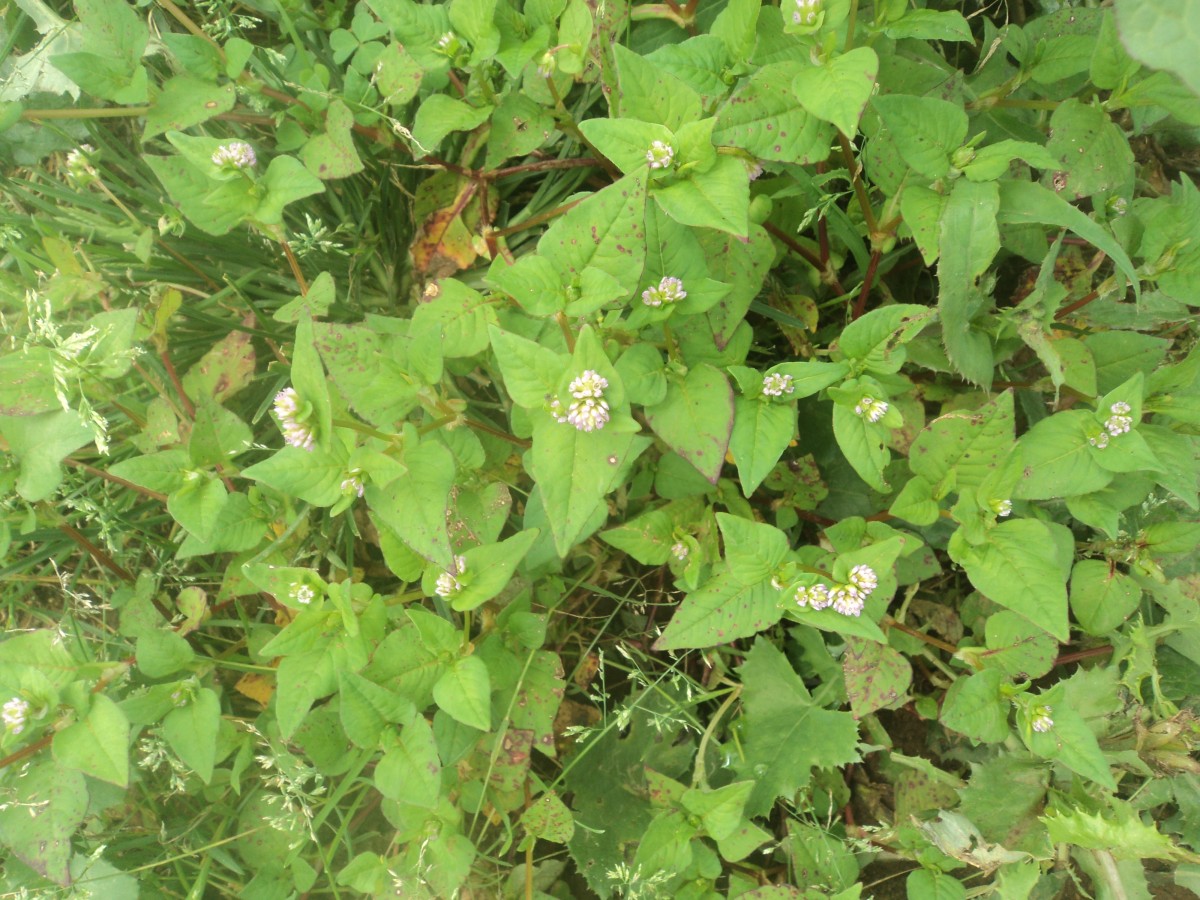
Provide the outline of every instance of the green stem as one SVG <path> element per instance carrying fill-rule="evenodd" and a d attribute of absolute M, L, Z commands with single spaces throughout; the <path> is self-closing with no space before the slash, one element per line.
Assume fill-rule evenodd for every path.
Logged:
<path fill-rule="evenodd" d="M 388 442 L 393 442 L 400 438 L 400 435 L 384 433 L 354 420 L 342 419 L 335 419 L 331 422 L 335 427 L 346 428 Z"/>
<path fill-rule="evenodd" d="M 76 109 L 72 108 L 60 109 L 34 109 L 24 110 L 21 114 L 21 118 L 25 120 L 84 119 L 137 117 L 144 116 L 153 108 L 149 106 L 129 107 L 90 108 Z"/>
<path fill-rule="evenodd" d="M 843 48 L 843 52 L 848 52 L 853 48 L 854 44 L 856 25 L 856 21 L 858 10 L 859 0 L 851 0 L 850 8 L 847 21 L 847 30 L 845 43 Z"/>

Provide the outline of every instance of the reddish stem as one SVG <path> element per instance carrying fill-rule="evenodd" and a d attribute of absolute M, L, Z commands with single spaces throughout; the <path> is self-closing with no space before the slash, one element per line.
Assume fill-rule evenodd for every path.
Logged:
<path fill-rule="evenodd" d="M 866 302 L 874 282 L 879 262 L 882 255 L 880 249 L 875 249 L 872 253 L 861 291 L 852 311 L 852 320 L 856 320 L 861 317 L 865 309 Z"/>

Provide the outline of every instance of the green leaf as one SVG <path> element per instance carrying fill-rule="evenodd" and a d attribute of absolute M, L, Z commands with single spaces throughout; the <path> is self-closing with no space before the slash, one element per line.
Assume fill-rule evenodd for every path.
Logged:
<path fill-rule="evenodd" d="M 796 409 L 791 403 L 773 403 L 769 401 L 739 397 L 735 399 L 734 422 L 730 436 L 729 451 L 735 463 L 744 496 L 749 498 L 771 472 L 795 435 L 796 429 Z"/>
<path fill-rule="evenodd" d="M 486 732 L 491 728 L 491 681 L 487 667 L 481 659 L 475 656 L 468 656 L 459 659 L 441 675 L 433 687 L 433 697 L 438 706 L 455 720 L 470 727 Z"/>
<path fill-rule="evenodd" d="M 912 667 L 902 654 L 886 644 L 849 636 L 846 641 L 847 648 L 842 660 L 842 668 L 845 679 L 847 696 L 854 716 L 859 718 L 895 703 L 905 696 L 912 681 Z"/>
<path fill-rule="evenodd" d="M 618 118 L 614 119 L 594 118 L 580 123 L 580 130 L 591 144 L 618 167 L 624 175 L 648 169 L 647 151 L 656 140 L 673 146 L 675 141 L 671 131 L 662 125 L 645 122 L 630 118 Z"/>
<path fill-rule="evenodd" d="M 384 797 L 425 809 L 434 809 L 441 796 L 442 768 L 432 728 L 423 716 L 417 716 L 404 726 L 398 739 L 387 747 L 374 772 L 374 783 Z"/>
<path fill-rule="evenodd" d="M 1036 183 L 1024 181 L 1005 181 L 1000 183 L 1000 209 L 998 220 L 1000 224 L 1025 224 L 1032 223 L 1068 228 L 1110 257 L 1130 281 L 1136 297 L 1140 298 L 1140 282 L 1134 266 L 1127 253 L 1110 232 L 1058 195 Z"/>
<path fill-rule="evenodd" d="M 201 688 L 184 706 L 172 710 L 164 719 L 162 725 L 163 737 L 176 755 L 198 775 L 205 784 L 211 783 L 216 758 L 221 719 L 220 702 L 215 692 L 207 688 Z"/>
<path fill-rule="evenodd" d="M 281 226 L 284 207 L 297 200 L 324 192 L 324 184 L 306 170 L 300 161 L 291 156 L 276 156 L 271 163 L 258 185 L 266 191 L 252 215 L 257 222 L 269 226 Z"/>
<path fill-rule="evenodd" d="M 236 92 L 233 84 L 216 85 L 212 80 L 206 80 L 185 72 L 168 79 L 147 114 L 143 141 L 168 131 L 182 131 L 204 122 L 215 116 L 231 111 L 236 102 Z"/>
<path fill-rule="evenodd" d="M 6 802 L 0 810 L 0 839 L 22 862 L 47 879 L 65 887 L 71 880 L 68 863 L 72 856 L 71 838 L 84 819 L 89 801 L 86 780 L 80 772 L 52 761 L 35 759 L 8 787 Z"/>
<path fill-rule="evenodd" d="M 528 807 L 521 817 L 521 823 L 527 834 L 536 839 L 550 841 L 556 843 L 568 843 L 575 834 L 575 820 L 568 808 L 555 792 L 551 791 L 541 796 L 538 800 Z"/>
<path fill-rule="evenodd" d="M 1176 860 L 1184 855 L 1168 836 L 1161 833 L 1154 825 L 1142 822 L 1132 804 L 1126 801 L 1113 799 L 1114 809 L 1093 814 L 1083 809 L 1059 806 L 1041 819 L 1052 842 L 1074 845 L 1083 848 L 1110 852 L 1116 859 L 1153 859 Z"/>
<path fill-rule="evenodd" d="M 340 485 L 347 475 L 348 458 L 343 450 L 336 445 L 330 453 L 316 446 L 311 452 L 291 446 L 285 446 L 268 458 L 243 470 L 242 476 L 261 482 L 283 493 L 320 507 L 332 506 L 343 496 Z"/>
<path fill-rule="evenodd" d="M 968 123 L 966 112 L 958 105 L 937 98 L 892 94 L 876 97 L 872 103 L 887 129 L 901 157 L 913 170 L 931 180 L 944 177 L 950 170 L 950 154 L 961 146 L 967 135 Z"/>
<path fill-rule="evenodd" d="M 393 107 L 402 106 L 408 103 L 416 96 L 422 82 L 424 71 L 419 63 L 402 43 L 389 43 L 376 59 L 376 82 L 385 103 Z"/>
<path fill-rule="evenodd" d="M 462 589 L 452 596 L 451 607 L 459 611 L 471 610 L 496 597 L 508 584 L 516 568 L 531 548 L 539 533 L 538 529 L 530 529 L 498 543 L 488 543 L 465 552 L 467 578 L 463 580 Z"/>
<path fill-rule="evenodd" d="M 682 81 L 618 43 L 613 49 L 618 72 L 618 91 L 611 96 L 614 108 L 613 115 L 654 123 L 674 131 L 684 124 L 701 118 L 701 100 L 698 94 Z M 642 149 L 642 162 L 645 163 L 646 144 Z M 587 120 L 583 125 L 600 120 Z"/>
<path fill-rule="evenodd" d="M 501 35 L 494 20 L 498 0 L 453 0 L 449 6 L 449 21 L 455 32 L 467 38 L 472 50 L 469 63 L 477 66 L 495 55 L 500 46 Z"/>
<path fill-rule="evenodd" d="M 180 488 L 169 494 L 167 501 L 167 510 L 178 523 L 203 542 L 210 539 L 229 496 L 221 480 L 210 474 L 193 472 Z"/>
<path fill-rule="evenodd" d="M 245 452 L 253 442 L 253 434 L 248 426 L 237 415 L 210 399 L 204 398 L 196 407 L 191 435 L 188 440 L 188 452 L 194 466 L 199 467 L 222 465 Z"/>
<path fill-rule="evenodd" d="M 932 525 L 939 517 L 939 505 L 933 494 L 933 486 L 924 477 L 914 476 L 901 489 L 893 501 L 889 511 L 891 515 L 920 526 Z"/>
<path fill-rule="evenodd" d="M 844 357 L 865 363 L 867 371 L 879 373 L 893 373 L 899 370 L 905 358 L 905 352 L 901 347 L 915 337 L 933 321 L 934 314 L 928 307 L 913 304 L 893 304 L 873 310 L 846 326 L 836 345 Z"/>
<path fill-rule="evenodd" d="M 995 183 L 976 183 L 959 179 L 950 195 L 940 222 L 938 279 L 939 283 L 938 305 L 946 351 L 955 368 L 969 380 L 986 388 L 991 386 L 994 362 L 990 338 L 973 324 L 977 315 L 991 308 L 993 300 L 978 288 L 978 279 L 987 269 L 1001 246 L 996 219 L 1001 203 L 1001 195 Z"/>
<path fill-rule="evenodd" d="M 998 668 L 1014 680 L 1026 680 L 1041 677 L 1051 670 L 1058 653 L 1059 645 L 1053 637 L 1015 613 L 1004 609 L 988 617 L 985 629 L 986 651 L 972 656 L 984 668 Z M 965 651 L 959 651 L 970 660 Z"/>
<path fill-rule="evenodd" d="M 801 105 L 813 116 L 832 123 L 845 135 L 852 138 L 856 134 L 859 119 L 873 91 L 879 66 L 879 60 L 874 50 L 868 47 L 858 47 L 830 60 L 824 65 L 805 68 L 798 72 L 793 81 L 792 88 Z"/>
<path fill-rule="evenodd" d="M 1086 494 L 1105 487 L 1114 476 L 1094 460 L 1088 441 L 1096 427 L 1093 413 L 1083 410 L 1067 410 L 1054 414 L 1038 423 L 1018 441 L 1023 467 L 1023 474 L 1014 491 L 1014 496 L 1029 499 L 1046 499 Z"/>
<path fill-rule="evenodd" d="M 473 130 L 489 119 L 493 111 L 493 106 L 473 107 L 465 102 L 445 94 L 434 93 L 418 106 L 411 130 L 414 138 L 420 147 L 427 153 L 435 152 L 445 137 L 452 132 Z"/>
<path fill-rule="evenodd" d="M 1088 105 L 1074 98 L 1070 98 L 1058 105 L 1050 119 L 1050 139 L 1046 146 L 1047 152 L 1056 158 L 1059 170 L 1066 174 L 1065 185 L 1059 189 L 1060 180 L 1055 182 L 1055 189 L 1069 198 L 1079 199 L 1103 192 L 1121 189 L 1127 185 L 1132 186 L 1134 158 L 1128 142 L 1121 130 L 1101 107 Z"/>
<path fill-rule="evenodd" d="M 1006 173 L 1013 159 L 1021 159 L 1035 169 L 1050 170 L 1057 168 L 1058 162 L 1042 145 L 1029 142 L 1006 139 L 976 150 L 972 161 L 963 167 L 963 174 L 972 181 L 994 181 Z"/>
<path fill-rule="evenodd" d="M 976 488 L 999 467 L 1010 452 L 1015 439 L 1014 426 L 1013 395 L 1011 389 L 973 411 L 956 411 L 940 417 L 927 425 L 912 443 L 909 452 L 909 466 L 914 473 L 923 477 L 933 486 L 942 485 L 952 473 L 952 484 L 958 487 Z M 983 504 L 992 499 L 1006 498 L 982 498 Z"/>
<path fill-rule="evenodd" d="M 1063 703 L 1053 703 L 1053 725 L 1047 733 L 1030 732 L 1027 741 L 1031 751 L 1039 756 L 1059 762 L 1074 772 L 1112 791 L 1117 789 L 1116 782 L 1111 773 L 1108 762 L 1098 743 L 1096 736 L 1080 714 Z M 1052 694 L 1062 693 L 1053 689 L 1041 699 L 1054 699 Z"/>
<path fill-rule="evenodd" d="M 277 678 L 277 688 L 273 699 L 276 717 L 281 735 L 288 740 L 300 726 L 315 701 L 332 693 L 337 689 L 336 671 L 333 654 L 329 650 L 324 634 L 318 634 L 314 637 L 321 645 L 308 650 L 292 653 L 283 657 L 279 664 Z M 311 620 L 321 627 L 328 623 L 328 618 L 322 615 Z"/>
<path fill-rule="evenodd" d="M 901 211 L 905 223 L 909 228 L 926 265 L 932 265 L 938 257 L 940 250 L 940 221 L 944 213 L 947 202 L 947 197 L 928 188 L 917 185 L 907 185 L 901 196 Z"/>
<path fill-rule="evenodd" d="M 103 781 L 111 783 L 123 788 L 129 785 L 129 721 L 116 703 L 103 694 L 97 694 L 92 699 L 92 706 L 85 717 L 55 734 L 52 744 L 55 759 L 62 765 Z"/>
<path fill-rule="evenodd" d="M 182 450 L 169 450 L 126 459 L 108 468 L 110 474 L 151 490 L 169 494 L 183 485 L 183 470 L 188 466 L 189 460 L 188 454 Z"/>
<path fill-rule="evenodd" d="M 656 184 L 653 193 L 654 198 L 671 218 L 683 225 L 714 228 L 744 239 L 749 232 L 749 186 L 748 173 L 744 164 L 731 156 L 722 155 L 703 173 L 688 172 L 686 176 L 664 184 Z"/>
<path fill-rule="evenodd" d="M 804 165 L 819 162 L 828 156 L 832 136 L 830 127 L 815 116 L 809 114 L 791 88 L 796 75 L 807 65 L 798 61 L 766 65 L 749 77 L 740 81 L 736 90 L 718 109 L 712 140 L 719 146 L 729 146 L 743 149 L 758 159 L 780 161 Z"/>
<path fill-rule="evenodd" d="M 17 492 L 25 501 L 34 502 L 47 499 L 62 481 L 61 459 L 94 439 L 93 433 L 76 411 L 58 409 L 34 415 L 0 416 L 0 434 L 8 443 L 8 451 L 21 463 L 15 486 Z"/>
<path fill-rule="evenodd" d="M 551 263 L 564 284 L 569 285 L 581 278 L 586 267 L 594 267 L 610 275 L 632 296 L 644 265 L 646 247 L 640 236 L 644 224 L 646 197 L 646 172 L 626 176 L 617 182 L 593 193 L 557 220 L 538 241 L 538 253 Z"/>
<path fill-rule="evenodd" d="M 1064 643 L 1069 640 L 1068 607 L 1064 573 L 1055 540 L 1047 526 L 1038 520 L 1005 521 L 987 532 L 985 543 L 974 548 L 963 541 L 951 541 L 949 549 L 952 558 L 965 569 L 972 584 L 989 599 L 1017 613 Z"/>
<path fill-rule="evenodd" d="M 764 815 L 778 796 L 789 797 L 809 782 L 813 768 L 839 767 L 858 760 L 858 725 L 851 713 L 824 710 L 817 705 L 783 653 L 763 639 L 757 639 L 739 670 L 743 683 L 744 733 L 745 760 L 738 770 L 754 780 L 754 788 L 746 804 L 747 815 Z"/>
<path fill-rule="evenodd" d="M 728 571 L 721 571 L 697 590 L 687 595 L 654 645 L 659 650 L 709 647 L 752 635 L 777 623 L 784 612 L 778 601 L 780 593 L 765 582 L 747 586 Z"/>
<path fill-rule="evenodd" d="M 1007 682 L 1007 676 L 999 669 L 984 669 L 969 676 L 957 678 L 950 687 L 943 702 L 939 718 L 944 726 L 982 743 L 997 743 L 1005 740 L 1010 734 L 1008 722 L 1009 701 L 1000 691 L 1001 686 Z"/>
<path fill-rule="evenodd" d="M 889 492 L 889 486 L 884 477 L 884 470 L 890 461 L 890 453 L 885 443 L 887 430 L 882 424 L 869 422 L 866 417 L 855 414 L 853 408 L 837 402 L 833 408 L 833 432 L 839 448 L 856 473 L 873 488 L 882 492 Z"/>
<path fill-rule="evenodd" d="M 904 15 L 896 21 L 890 22 L 883 28 L 883 33 L 896 40 L 915 38 L 928 40 L 971 42 L 974 38 L 969 23 L 961 13 L 955 10 L 937 11 L 930 9 L 909 9 L 904 10 Z"/>
<path fill-rule="evenodd" d="M 1200 44 L 1200 8 L 1188 3 L 1178 3 L 1171 0 L 1116 0 L 1115 7 L 1117 30 L 1125 47 L 1133 58 L 1152 68 L 1167 70 L 1179 77 L 1195 94 L 1200 95 L 1200 60 L 1195 51 Z"/>
<path fill-rule="evenodd" d="M 187 640 L 174 631 L 159 629 L 154 629 L 139 635 L 136 644 L 136 659 L 138 668 L 147 678 L 158 679 L 178 672 L 188 667 L 194 658 L 194 654 Z"/>
<path fill-rule="evenodd" d="M 789 552 L 789 541 L 785 534 L 773 526 L 724 513 L 716 513 L 716 519 L 725 544 L 725 558 L 731 574 L 745 585 L 750 586 L 769 580 Z"/>
<path fill-rule="evenodd" d="M 309 172 L 322 180 L 344 178 L 362 171 L 363 165 L 354 144 L 351 130 L 354 123 L 353 113 L 339 100 L 333 100 L 325 111 L 325 131 L 312 136 L 300 151 L 300 158 Z"/>
<path fill-rule="evenodd" d="M 377 746 L 381 734 L 386 726 L 411 721 L 415 714 L 415 707 L 408 699 L 353 672 L 342 671 L 338 673 L 340 703 L 339 712 L 346 735 L 356 746 L 370 750 Z"/>
<path fill-rule="evenodd" d="M 964 900 L 967 896 L 966 888 L 959 880 L 938 870 L 921 868 L 911 872 L 906 880 L 906 894 L 909 900 Z"/>
<path fill-rule="evenodd" d="M 1131 577 L 1121 573 L 1104 561 L 1096 560 L 1082 560 L 1077 562 L 1072 573 L 1070 585 L 1070 600 L 1071 610 L 1084 632 L 1101 637 L 1118 628 L 1139 606 L 1142 591 Z"/>
<path fill-rule="evenodd" d="M 455 476 L 454 455 L 435 439 L 427 439 L 414 446 L 416 434 L 411 434 L 414 439 L 406 449 L 403 460 L 407 472 L 383 486 L 367 485 L 365 496 L 372 514 L 390 528 L 418 554 L 448 570 L 453 556 L 446 524 L 451 492 Z"/>
<path fill-rule="evenodd" d="M 685 377 L 668 381 L 667 394 L 662 402 L 645 410 L 647 420 L 653 429 L 673 450 L 690 463 L 712 484 L 716 484 L 727 453 L 734 422 L 734 402 L 733 393 L 724 374 L 711 365 L 701 364 L 689 370 Z"/>
<path fill-rule="evenodd" d="M 754 788 L 754 781 L 742 781 L 726 785 L 714 790 L 689 789 L 682 795 L 681 802 L 682 807 L 695 816 L 699 817 L 708 836 L 718 841 L 728 838 L 743 820 L 743 812 L 746 802 Z"/>

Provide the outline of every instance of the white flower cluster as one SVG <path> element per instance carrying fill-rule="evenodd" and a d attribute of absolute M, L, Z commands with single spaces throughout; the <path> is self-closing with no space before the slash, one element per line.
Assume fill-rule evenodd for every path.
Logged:
<path fill-rule="evenodd" d="M 876 423 L 880 421 L 889 409 L 889 405 L 886 401 L 873 398 L 869 396 L 864 396 L 854 407 L 855 414 L 866 419 L 872 423 Z"/>
<path fill-rule="evenodd" d="M 667 304 L 673 304 L 682 300 L 687 297 L 682 280 L 672 276 L 664 276 L 656 287 L 647 288 L 642 294 L 642 298 L 645 305 L 657 308 Z"/>
<path fill-rule="evenodd" d="M 88 177 L 95 175 L 95 170 L 90 161 L 90 155 L 96 152 L 92 145 L 85 143 L 68 152 L 66 159 L 67 174 L 72 178 L 82 183 L 92 180 Z"/>
<path fill-rule="evenodd" d="M 316 595 L 314 589 L 310 586 L 298 583 L 293 583 L 290 587 L 290 595 L 293 600 L 301 605 L 308 605 L 314 600 Z"/>
<path fill-rule="evenodd" d="M 289 387 L 279 392 L 274 399 L 274 412 L 279 420 L 286 444 L 312 452 L 315 444 L 315 437 L 312 427 L 298 420 L 301 409 L 300 397 L 293 388 Z"/>
<path fill-rule="evenodd" d="M 1 715 L 5 728 L 15 734 L 20 734 L 24 729 L 27 721 L 29 709 L 29 702 L 16 697 L 4 702 Z"/>
<path fill-rule="evenodd" d="M 240 170 L 253 168 L 257 162 L 256 154 L 252 146 L 244 142 L 237 141 L 219 146 L 212 156 L 212 162 L 216 167 Z"/>
<path fill-rule="evenodd" d="M 672 146 L 660 140 L 654 140 L 645 154 L 650 169 L 664 169 L 670 167 L 673 163 L 675 152 Z"/>
<path fill-rule="evenodd" d="M 354 493 L 360 498 L 363 498 L 365 489 L 363 479 L 363 472 L 361 468 L 355 468 L 348 471 L 345 478 L 340 482 L 340 489 L 344 495 Z"/>
<path fill-rule="evenodd" d="M 1127 402 L 1119 401 L 1110 405 L 1110 416 L 1105 420 L 1104 425 L 1105 430 L 1095 437 L 1088 439 L 1091 445 L 1103 450 L 1109 443 L 1110 439 L 1130 432 L 1134 424 L 1133 419 L 1130 415 L 1131 407 Z"/>
<path fill-rule="evenodd" d="M 603 391 L 609 387 L 608 380 L 593 370 L 586 370 L 569 384 L 569 388 L 573 399 L 564 413 L 561 401 L 555 399 L 551 405 L 551 411 L 559 423 L 569 423 L 578 430 L 587 432 L 602 429 L 611 417 L 609 405 L 603 398 Z"/>
<path fill-rule="evenodd" d="M 1053 728 L 1054 722 L 1050 715 L 1052 712 L 1052 707 L 1047 705 L 1043 705 L 1035 708 L 1034 715 L 1031 724 L 1033 731 L 1040 733 L 1047 733 Z"/>
<path fill-rule="evenodd" d="M 1012 511 L 1012 503 L 1010 499 L 991 500 L 989 506 L 997 517 L 1006 517 L 1010 515 Z"/>
<path fill-rule="evenodd" d="M 871 567 L 864 565 L 857 565 L 852 568 L 846 584 L 835 585 L 831 588 L 821 584 L 796 589 L 795 602 L 800 606 L 819 610 L 831 607 L 837 612 L 843 615 L 857 617 L 861 615 L 866 601 L 878 585 L 877 575 Z"/>
<path fill-rule="evenodd" d="M 818 16 L 822 10 L 823 3 L 822 0 L 795 0 L 795 9 L 792 15 L 793 24 L 809 26 L 816 24 Z"/>
<path fill-rule="evenodd" d="M 435 586 L 435 592 L 439 597 L 448 598 L 462 590 L 462 586 L 455 574 L 448 571 L 438 576 Z M 466 570 L 465 558 L 461 556 L 455 556 L 455 566 L 458 575 L 462 575 Z"/>
<path fill-rule="evenodd" d="M 671 546 L 671 553 L 677 560 L 682 561 L 688 557 L 690 551 L 686 544 L 680 541 L 678 541 Z"/>
<path fill-rule="evenodd" d="M 793 393 L 795 389 L 793 376 L 786 374 L 770 374 L 763 377 L 762 395 L 776 397 Z"/>

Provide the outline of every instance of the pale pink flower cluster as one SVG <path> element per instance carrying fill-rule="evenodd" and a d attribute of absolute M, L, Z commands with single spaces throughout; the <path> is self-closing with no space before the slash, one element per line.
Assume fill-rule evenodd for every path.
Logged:
<path fill-rule="evenodd" d="M 290 594 L 292 599 L 301 605 L 309 605 L 314 600 L 316 595 L 314 589 L 310 586 L 298 583 L 291 584 Z"/>
<path fill-rule="evenodd" d="M 873 423 L 879 422 L 888 411 L 889 405 L 886 401 L 873 398 L 869 396 L 864 396 L 854 407 L 855 414 Z"/>
<path fill-rule="evenodd" d="M 311 452 L 315 444 L 315 436 L 312 428 L 298 419 L 301 409 L 300 398 L 294 388 L 288 387 L 278 393 L 274 401 L 274 412 L 279 420 L 286 444 Z"/>
<path fill-rule="evenodd" d="M 363 472 L 361 468 L 355 468 L 348 471 L 345 478 L 340 482 L 340 489 L 344 495 L 354 493 L 360 498 L 364 497 L 365 488 L 363 480 Z"/>
<path fill-rule="evenodd" d="M 1130 432 L 1134 423 L 1132 416 L 1130 417 L 1131 407 L 1127 402 L 1119 401 L 1110 405 L 1110 415 L 1104 422 L 1105 431 L 1100 432 L 1097 436 L 1089 439 L 1089 443 L 1098 449 L 1104 449 L 1109 443 L 1111 439 Z"/>
<path fill-rule="evenodd" d="M 0 715 L 7 730 L 11 730 L 13 734 L 19 734 L 24 730 L 27 720 L 30 706 L 28 702 L 18 697 L 14 697 L 4 703 Z"/>
<path fill-rule="evenodd" d="M 835 585 L 831 588 L 821 584 L 796 589 L 795 602 L 800 606 L 819 610 L 831 607 L 840 614 L 853 617 L 860 616 L 869 597 L 878 586 L 878 579 L 874 569 L 865 565 L 857 565 L 851 569 L 847 583 Z"/>
<path fill-rule="evenodd" d="M 462 590 L 462 586 L 455 573 L 447 571 L 438 576 L 435 586 L 435 592 L 439 597 L 448 598 Z M 454 560 L 457 575 L 462 575 L 466 570 L 465 558 L 457 555 Z"/>
<path fill-rule="evenodd" d="M 664 276 L 656 287 L 647 288 L 642 294 L 642 298 L 645 305 L 657 308 L 667 304 L 673 304 L 687 297 L 682 280 L 672 276 Z"/>
<path fill-rule="evenodd" d="M 788 374 L 769 374 L 764 377 L 762 388 L 762 395 L 777 397 L 786 394 L 790 394 L 794 392 L 794 377 Z"/>
<path fill-rule="evenodd" d="M 250 144 L 238 141 L 219 146 L 212 156 L 212 164 L 220 168 L 227 168 L 240 170 L 253 168 L 257 162 L 256 153 Z"/>
<path fill-rule="evenodd" d="M 686 544 L 678 540 L 671 548 L 671 553 L 677 560 L 682 561 L 688 557 L 690 551 Z"/>
<path fill-rule="evenodd" d="M 816 24 L 819 15 L 822 9 L 823 4 L 822 0 L 795 0 L 795 8 L 792 14 L 792 20 L 794 24 L 810 26 Z"/>
<path fill-rule="evenodd" d="M 675 152 L 672 146 L 660 140 L 654 140 L 645 154 L 650 169 L 664 169 L 670 167 L 673 163 Z"/>
<path fill-rule="evenodd" d="M 551 404 L 551 412 L 560 423 L 569 423 L 578 430 L 588 432 L 602 429 L 611 417 L 609 405 L 603 398 L 604 391 L 609 385 L 608 380 L 593 370 L 586 370 L 569 384 L 569 389 L 573 398 L 564 413 L 562 402 L 556 399 Z"/>

